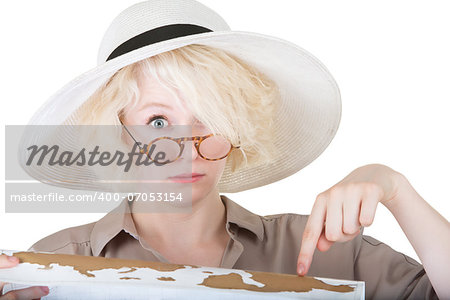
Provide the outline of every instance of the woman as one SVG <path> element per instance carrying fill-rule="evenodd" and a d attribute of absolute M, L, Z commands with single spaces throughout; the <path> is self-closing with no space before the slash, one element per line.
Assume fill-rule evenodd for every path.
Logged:
<path fill-rule="evenodd" d="M 192 150 L 181 154 L 179 162 L 192 160 L 192 171 L 202 176 L 186 180 L 192 187 L 192 212 L 187 214 L 145 213 L 138 212 L 135 202 L 122 201 L 119 207 L 99 221 L 59 231 L 33 244 L 30 250 L 113 257 L 154 260 L 193 264 L 358 280 L 365 280 L 367 298 L 436 298 L 436 294 L 445 299 L 450 293 L 446 284 L 449 247 L 449 224 L 419 196 L 403 175 L 383 165 L 367 165 L 355 170 L 341 181 L 318 196 L 310 216 L 291 214 L 259 216 L 246 210 L 219 193 L 223 191 L 242 190 L 270 183 L 292 174 L 314 159 L 298 162 L 291 158 L 294 148 L 299 157 L 306 157 L 307 148 L 299 147 L 301 139 L 295 140 L 296 128 L 282 136 L 280 127 L 298 118 L 307 119 L 314 109 L 309 110 L 303 115 L 293 109 L 292 117 L 279 118 L 288 103 L 290 85 L 285 85 L 281 74 L 273 75 L 279 67 L 274 59 L 272 71 L 260 72 L 245 61 L 222 49 L 193 42 L 125 65 L 111 73 L 108 78 L 63 121 L 67 124 L 106 124 L 123 125 L 125 135 L 134 126 L 148 126 L 153 130 L 159 130 L 171 125 L 192 125 L 192 136 L 205 136 L 211 133 L 224 135 L 229 143 L 229 152 L 212 160 L 205 159 L 206 149 L 189 141 L 184 144 Z M 362 235 L 361 227 L 372 224 L 377 202 L 384 204 L 396 217 L 423 262 L 423 266 L 370 237 Z M 316 153 L 320 153 L 332 138 L 337 128 L 336 127 L 298 132 L 299 137 L 311 136 L 313 143 L 325 138 L 321 147 L 314 148 Z M 34 287 L 21 291 L 8 292 L 31 298 L 44 296 Z M 229 178 L 243 170 L 248 170 L 247 176 L 257 173 L 256 180 L 245 176 Z M 111 56 L 118 47 L 110 47 L 103 61 L 114 60 Z M 441 239 L 438 243 L 428 235 L 429 231 L 440 232 Z M 331 122 L 341 111 L 330 109 L 330 118 L 323 118 Z M 3 267 L 15 266 L 2 255 L 0 263 Z M 283 175 L 268 177 L 273 173 L 278 175 L 276 167 L 287 172 Z M 207 9 L 192 1 L 197 11 Z M 303 101 L 308 100 L 308 94 L 301 90 Z M 127 49 L 120 57 L 139 49 Z M 331 85 L 328 77 L 320 83 L 325 90 L 325 80 Z M 417 224 L 418 215 L 423 222 Z M 174 0 L 174 7 L 181 5 Z M 316 246 L 321 252 L 314 253 Z M 163 108 L 155 103 L 169 106 Z M 329 108 L 335 108 L 330 101 Z"/>

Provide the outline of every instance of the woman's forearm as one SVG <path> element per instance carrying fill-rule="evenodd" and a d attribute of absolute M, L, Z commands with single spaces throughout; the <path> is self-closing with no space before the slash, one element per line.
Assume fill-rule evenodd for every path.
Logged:
<path fill-rule="evenodd" d="M 412 245 L 421 261 L 428 276 L 439 298 L 444 299 L 450 299 L 450 286 L 449 282 L 450 274 L 450 223 L 424 200 L 415 190 L 406 178 L 400 173 L 398 192 L 396 199 L 385 204 L 396 219 Z"/>

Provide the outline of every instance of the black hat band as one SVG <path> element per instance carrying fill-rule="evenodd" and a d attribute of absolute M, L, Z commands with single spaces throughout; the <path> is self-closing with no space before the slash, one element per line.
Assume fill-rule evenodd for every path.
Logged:
<path fill-rule="evenodd" d="M 196 34 L 214 31 L 198 25 L 188 24 L 172 24 L 155 28 L 142 33 L 126 41 L 121 44 L 110 54 L 106 60 L 107 61 L 129 52 L 148 45 L 175 38 Z"/>

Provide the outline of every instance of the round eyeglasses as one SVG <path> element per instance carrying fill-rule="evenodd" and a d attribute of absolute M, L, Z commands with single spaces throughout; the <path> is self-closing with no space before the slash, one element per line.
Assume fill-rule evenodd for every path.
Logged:
<path fill-rule="evenodd" d="M 125 126 L 122 124 L 128 133 L 140 148 L 140 153 L 145 153 L 150 160 L 159 162 L 164 159 L 164 163 L 168 163 L 173 162 L 180 158 L 183 152 L 185 146 L 185 142 L 189 141 L 193 141 L 197 152 L 201 158 L 210 161 L 217 161 L 226 158 L 234 150 L 241 147 L 232 145 L 230 141 L 222 135 L 210 134 L 202 136 L 184 137 L 177 138 L 165 136 L 156 138 L 143 147 L 137 142 Z"/>
<path fill-rule="evenodd" d="M 240 146 L 234 146 L 224 137 L 220 135 L 214 135 L 212 133 L 204 136 L 182 137 L 178 138 L 168 137 L 159 137 L 150 142 L 146 148 L 139 151 L 146 154 L 152 160 L 159 160 L 158 155 L 164 154 L 163 159 L 167 162 L 175 162 L 182 154 L 185 146 L 185 142 L 189 141 L 193 141 L 198 154 L 205 160 L 214 161 L 220 160 L 226 158 L 231 153 L 233 149 L 240 148 Z"/>

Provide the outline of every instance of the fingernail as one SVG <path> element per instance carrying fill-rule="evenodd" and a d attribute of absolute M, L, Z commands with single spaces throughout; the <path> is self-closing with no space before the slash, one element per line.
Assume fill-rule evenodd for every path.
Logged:
<path fill-rule="evenodd" d="M 46 286 L 41 286 L 41 290 L 45 293 L 47 294 L 49 292 L 49 288 Z"/>
<path fill-rule="evenodd" d="M 7 257 L 10 262 L 15 262 L 13 263 L 18 262 L 18 258 L 14 256 L 9 256 Z"/>
<path fill-rule="evenodd" d="M 303 274 L 303 273 L 305 269 L 303 265 L 304 264 L 299 264 L 297 270 L 298 274 Z"/>

